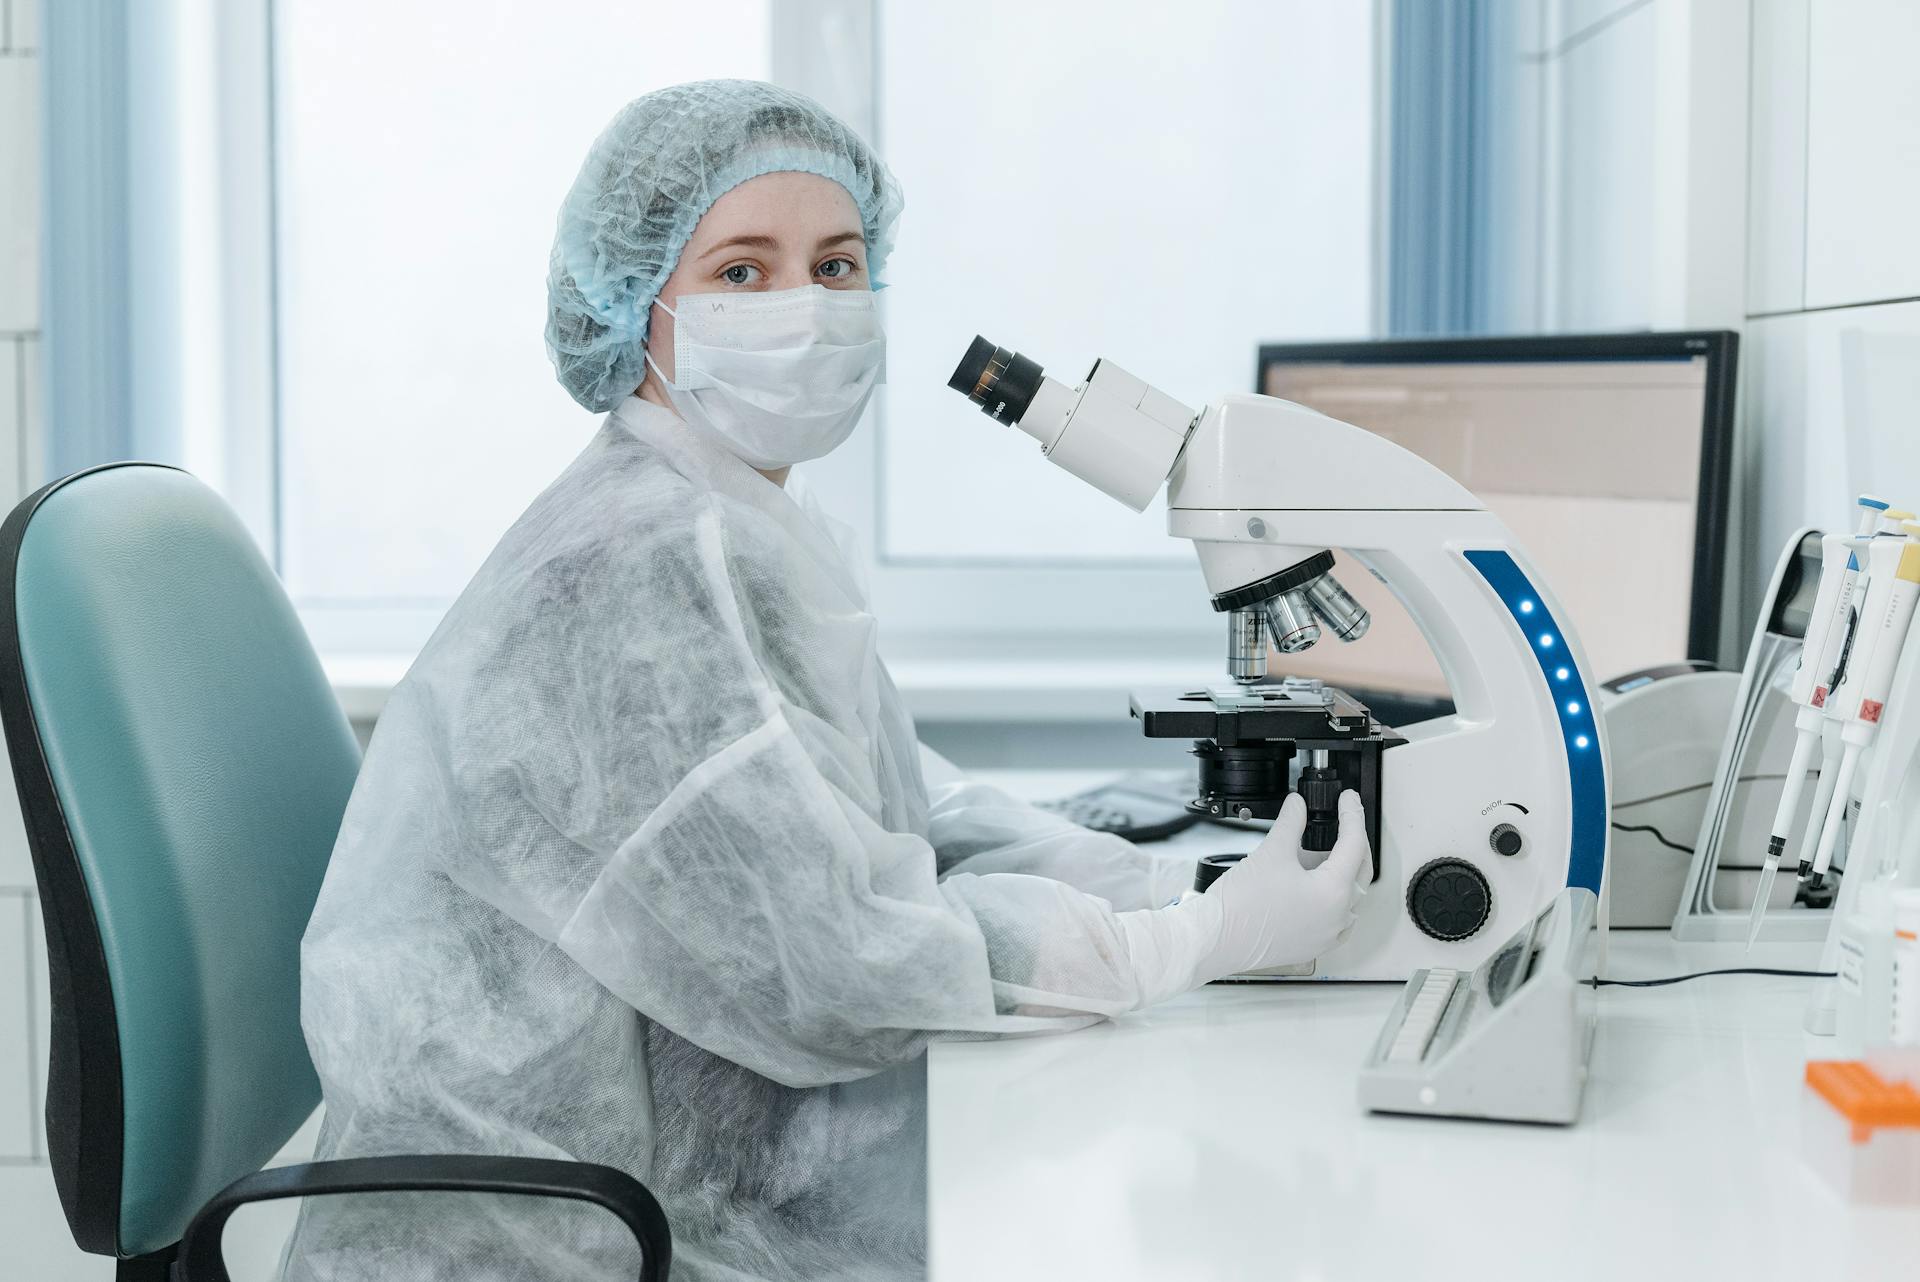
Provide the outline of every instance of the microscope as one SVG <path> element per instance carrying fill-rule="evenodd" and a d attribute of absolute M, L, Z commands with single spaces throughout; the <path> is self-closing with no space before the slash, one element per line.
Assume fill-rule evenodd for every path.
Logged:
<path fill-rule="evenodd" d="M 1166 483 L 1169 534 L 1192 541 L 1214 610 L 1227 618 L 1226 681 L 1200 689 L 1134 697 L 1132 711 L 1148 737 L 1189 739 L 1200 766 L 1192 809 L 1219 819 L 1271 819 L 1294 790 L 1307 802 L 1306 850 L 1324 853 L 1334 842 L 1338 793 L 1352 787 L 1365 803 L 1374 884 L 1347 939 L 1327 954 L 1276 977 L 1403 981 L 1421 967 L 1468 967 L 1536 919 L 1568 885 L 1600 893 L 1610 840 L 1607 758 L 1589 671 L 1567 619 L 1502 522 L 1453 479 L 1415 454 L 1373 433 L 1277 398 L 1236 393 L 1195 411 L 1105 359 L 1076 388 L 1047 377 L 1037 362 L 977 337 L 948 382 L 989 416 L 1037 439 L 1045 457 L 1139 513 Z M 1453 714 L 1393 730 L 1350 694 L 1319 681 L 1269 673 L 1269 647 L 1285 660 L 1332 634 L 1342 643 L 1362 643 L 1370 616 L 1335 577 L 1335 549 L 1383 582 L 1405 606 L 1436 657 L 1456 705 Z"/>

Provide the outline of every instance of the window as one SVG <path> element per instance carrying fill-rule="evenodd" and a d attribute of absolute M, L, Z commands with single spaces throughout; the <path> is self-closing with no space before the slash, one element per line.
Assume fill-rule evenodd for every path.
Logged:
<path fill-rule="evenodd" d="M 993 658 L 1033 676 L 1054 653 L 1067 680 L 1082 679 L 1089 642 L 1115 663 L 1166 653 L 1191 673 L 1217 631 L 1189 551 L 1166 537 L 1158 511 L 1139 517 L 1045 464 L 1026 438 L 981 418 L 943 384 L 975 331 L 1025 351 L 1070 383 L 1103 355 L 1192 405 L 1250 386 L 1259 342 L 1368 333 L 1373 294 L 1374 5 L 1256 0 L 926 4 L 894 0 L 736 0 L 685 7 L 602 0 L 567 5 L 565 27 L 526 6 L 397 6 L 346 0 L 276 9 L 279 334 L 278 538 L 282 571 L 322 651 L 411 653 L 523 506 L 583 445 L 595 424 L 554 382 L 542 345 L 545 264 L 555 213 L 592 137 L 623 102 L 656 86 L 703 76 L 767 77 L 814 95 L 872 137 L 904 183 L 908 205 L 888 274 L 889 384 L 850 445 L 800 472 L 863 537 L 876 605 L 895 664 Z"/>
<path fill-rule="evenodd" d="M 882 18 L 880 135 L 909 198 L 888 303 L 890 353 L 880 478 L 880 555 L 897 563 L 1192 562 L 1191 551 L 1167 538 L 1159 506 L 1143 517 L 1041 463 L 1030 438 L 960 414 L 945 381 L 976 331 L 1035 359 L 1070 386 L 1103 356 L 1195 408 L 1225 392 L 1251 390 L 1256 343 L 1280 336 L 1362 336 L 1371 329 L 1372 6 L 1251 2 L 1177 6 L 1147 1 L 1036 5 L 1007 0 L 964 4 L 887 4 Z"/>
<path fill-rule="evenodd" d="M 1115 715 L 1129 686 L 1204 674 L 1222 642 L 1190 550 L 1166 537 L 1159 507 L 1137 516 L 1042 461 L 1029 439 L 982 417 L 944 385 L 975 332 L 1022 351 L 1071 384 L 1103 356 L 1192 405 L 1251 387 L 1257 344 L 1280 337 L 1364 336 L 1373 329 L 1374 6 L 1232 0 L 1177 6 L 1145 0 L 1027 5 L 1008 0 L 953 4 L 878 4 L 873 63 L 876 141 L 906 188 L 907 204 L 886 296 L 890 377 L 870 430 L 816 467 L 809 478 L 868 541 L 874 604 L 897 680 L 928 714 L 1036 718 Z M 1009 696 L 981 702 L 970 685 Z"/>
<path fill-rule="evenodd" d="M 769 22 L 767 0 L 707 0 L 698 6 L 583 0 L 552 8 L 520 4 L 398 5 L 371 0 L 331 0 L 327 4 L 281 3 L 276 11 L 280 378 L 279 507 L 281 571 L 322 649 L 412 650 L 514 518 L 583 446 L 597 425 L 557 384 L 544 352 L 545 270 L 557 209 L 592 140 L 621 105 L 649 89 L 694 78 L 768 76 Z"/>

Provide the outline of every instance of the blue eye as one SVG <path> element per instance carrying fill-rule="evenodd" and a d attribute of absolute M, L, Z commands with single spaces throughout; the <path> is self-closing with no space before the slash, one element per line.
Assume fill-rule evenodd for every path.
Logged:
<path fill-rule="evenodd" d="M 742 263 L 727 267 L 721 274 L 722 278 L 730 284 L 737 285 L 743 285 L 751 283 L 755 269 L 751 265 Z"/>
<path fill-rule="evenodd" d="M 851 260 L 844 258 L 835 258 L 821 264 L 816 270 L 817 274 L 829 279 L 843 279 L 851 275 L 855 269 L 855 265 Z"/>

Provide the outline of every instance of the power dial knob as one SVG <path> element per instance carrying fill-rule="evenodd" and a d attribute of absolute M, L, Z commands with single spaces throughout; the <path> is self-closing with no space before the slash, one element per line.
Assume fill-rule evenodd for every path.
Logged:
<path fill-rule="evenodd" d="M 1524 847 L 1524 840 L 1518 829 L 1507 823 L 1502 823 L 1495 826 L 1489 834 L 1489 845 L 1498 854 L 1509 857 L 1518 855 Z"/>
<path fill-rule="evenodd" d="M 1430 937 L 1449 942 L 1467 939 L 1481 930 L 1491 916 L 1492 890 L 1487 878 L 1472 863 L 1460 858 L 1444 857 L 1430 861 L 1419 869 L 1409 881 L 1406 898 L 1408 912 L 1417 927 Z"/>

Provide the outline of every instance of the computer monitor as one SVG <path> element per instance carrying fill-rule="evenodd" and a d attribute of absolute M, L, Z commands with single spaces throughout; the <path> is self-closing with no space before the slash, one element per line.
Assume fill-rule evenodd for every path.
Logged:
<path fill-rule="evenodd" d="M 1597 680 L 1690 658 L 1716 660 L 1719 652 L 1737 334 L 1718 331 L 1267 345 L 1259 349 L 1257 390 L 1369 429 L 1422 456 L 1458 480 L 1506 523 L 1573 620 Z M 1284 664 L 1285 672 L 1319 676 L 1357 691 L 1443 701 L 1447 691 L 1437 663 L 1406 612 L 1372 575 L 1349 571 L 1340 579 L 1374 614 L 1369 635 L 1350 645 L 1328 638 Z"/>

